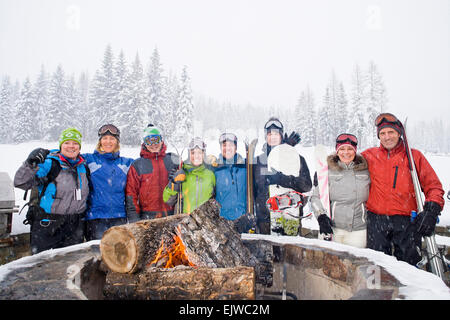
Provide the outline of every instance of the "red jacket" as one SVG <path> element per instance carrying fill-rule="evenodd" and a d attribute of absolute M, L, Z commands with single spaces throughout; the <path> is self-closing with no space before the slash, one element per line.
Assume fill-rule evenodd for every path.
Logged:
<path fill-rule="evenodd" d="M 371 182 L 369 196 L 367 203 L 367 209 L 373 213 L 385 215 L 401 215 L 410 216 L 411 212 L 417 210 L 414 188 L 410 171 L 408 165 L 408 161 L 405 146 L 401 140 L 398 145 L 393 149 L 389 151 L 382 146 L 368 149 L 361 153 L 368 163 Z M 443 209 L 444 203 L 443 196 L 444 192 L 442 185 L 434 170 L 421 152 L 415 149 L 411 149 L 416 166 L 417 174 L 425 197 L 425 201 L 432 201 L 438 203 Z"/>
<path fill-rule="evenodd" d="M 167 205 L 163 200 L 163 191 L 168 183 L 168 172 L 173 168 L 178 166 L 178 157 L 170 153 L 166 154 L 167 147 L 164 143 L 161 149 L 158 153 L 149 152 L 146 147 L 142 144 L 140 155 L 141 157 L 135 160 L 130 167 L 127 177 L 126 193 L 127 203 L 127 213 L 129 217 L 137 214 L 148 213 L 154 217 L 168 216 L 169 212 L 173 211 L 173 207 Z"/>

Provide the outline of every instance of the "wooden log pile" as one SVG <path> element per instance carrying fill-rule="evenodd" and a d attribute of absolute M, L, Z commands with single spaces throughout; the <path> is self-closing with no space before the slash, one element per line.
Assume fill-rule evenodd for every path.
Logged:
<path fill-rule="evenodd" d="M 239 234 L 234 228 L 233 223 L 219 216 L 220 205 L 213 198 L 190 214 L 182 214 L 123 225 L 110 228 L 104 233 L 100 245 L 102 260 L 109 270 L 104 288 L 105 299 L 255 299 L 255 282 L 259 279 L 260 265 L 257 259 L 243 243 Z"/>

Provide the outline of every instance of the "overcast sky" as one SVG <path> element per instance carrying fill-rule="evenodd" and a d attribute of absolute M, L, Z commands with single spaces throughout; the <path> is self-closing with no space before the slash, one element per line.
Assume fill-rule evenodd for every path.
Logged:
<path fill-rule="evenodd" d="M 412 120 L 427 119 L 433 116 L 449 119 L 450 95 L 450 0 L 388 0 L 384 1 L 348 0 L 224 0 L 220 1 L 210 0 L 86 0 L 0 0 L 0 76 L 7 74 L 22 81 L 28 74 L 34 81 L 42 64 L 52 73 L 60 62 L 67 73 L 78 73 L 88 70 L 91 76 L 100 65 L 106 45 L 110 43 L 116 56 L 121 48 L 130 62 L 138 52 L 143 63 L 147 63 L 154 48 L 158 48 L 164 68 L 179 74 L 183 66 L 187 64 L 194 91 L 223 102 L 260 105 L 294 107 L 302 90 L 309 84 L 319 104 L 333 69 L 350 94 L 350 75 L 356 62 L 364 69 L 373 59 L 382 74 L 388 91 L 389 110 L 402 118 L 408 114 Z"/>

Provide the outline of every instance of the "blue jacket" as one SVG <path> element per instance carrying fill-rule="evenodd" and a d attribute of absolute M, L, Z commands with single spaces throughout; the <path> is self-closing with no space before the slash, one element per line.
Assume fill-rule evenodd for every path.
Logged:
<path fill-rule="evenodd" d="M 58 150 L 51 150 L 44 162 L 35 167 L 31 166 L 25 161 L 15 174 L 14 185 L 19 188 L 26 190 L 32 188 L 35 177 L 39 180 L 44 178 L 50 173 L 52 166 L 52 161 L 57 160 L 61 169 L 54 180 L 50 182 L 41 197 L 40 205 L 46 213 L 53 214 L 82 214 L 86 211 L 89 192 L 89 184 L 83 157 L 79 157 L 75 160 L 69 160 L 63 157 Z M 38 186 L 40 195 L 43 190 L 43 183 Z M 75 192 L 80 189 L 79 193 Z"/>
<path fill-rule="evenodd" d="M 125 190 L 128 170 L 133 160 L 130 158 L 120 157 L 120 153 L 101 153 L 95 150 L 93 154 L 83 154 L 90 169 L 90 178 L 92 187 L 89 196 L 89 206 L 85 220 L 119 218 L 126 218 L 125 201 Z"/>
<path fill-rule="evenodd" d="M 214 168 L 214 171 L 216 179 L 216 199 L 221 206 L 220 213 L 221 216 L 229 220 L 234 220 L 246 213 L 247 201 L 246 195 L 247 185 L 246 167 L 245 162 L 240 155 L 236 154 L 233 162 L 228 164 L 221 154 L 219 157 L 219 163 L 218 167 Z"/>

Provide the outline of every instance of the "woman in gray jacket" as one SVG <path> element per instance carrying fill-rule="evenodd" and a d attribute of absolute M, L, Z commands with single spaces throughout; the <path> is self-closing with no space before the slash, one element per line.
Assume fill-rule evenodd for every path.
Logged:
<path fill-rule="evenodd" d="M 366 213 L 365 202 L 368 200 L 370 181 L 367 162 L 361 155 L 357 154 L 357 146 L 358 140 L 354 135 L 345 133 L 338 136 L 336 140 L 336 153 L 329 155 L 327 159 L 328 167 L 330 209 L 330 213 L 326 212 L 320 200 L 319 188 L 315 186 L 313 194 L 311 198 L 312 207 L 319 223 L 320 230 L 320 234 L 332 234 L 331 240 L 345 244 L 363 248 L 366 247 Z"/>

